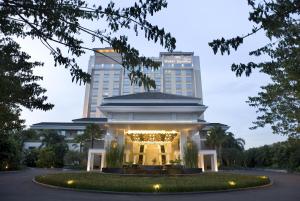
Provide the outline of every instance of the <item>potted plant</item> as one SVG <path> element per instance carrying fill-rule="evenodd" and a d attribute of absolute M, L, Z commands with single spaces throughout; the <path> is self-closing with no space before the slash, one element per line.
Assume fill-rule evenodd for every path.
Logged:
<path fill-rule="evenodd" d="M 124 155 L 124 147 L 118 144 L 115 140 L 111 142 L 110 145 L 106 147 L 106 153 L 105 157 L 106 161 L 106 168 L 102 168 L 102 171 L 108 173 L 122 173 L 122 167 Z"/>
<path fill-rule="evenodd" d="M 168 165 L 166 166 L 166 170 L 167 174 L 171 175 L 182 174 L 182 167 L 181 162 L 182 162 L 180 158 L 174 160 L 170 160 L 170 165 Z"/>
<path fill-rule="evenodd" d="M 183 168 L 183 172 L 186 174 L 190 174 L 201 173 L 202 171 L 202 169 L 200 168 L 198 168 L 198 149 L 197 145 L 194 141 L 190 140 L 188 140 L 184 148 L 184 163 L 185 167 Z"/>

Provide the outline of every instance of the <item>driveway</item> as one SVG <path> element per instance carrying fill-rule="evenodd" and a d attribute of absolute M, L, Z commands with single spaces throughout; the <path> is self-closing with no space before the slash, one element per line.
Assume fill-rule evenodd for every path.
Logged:
<path fill-rule="evenodd" d="M 201 201 L 300 201 L 300 175 L 270 172 L 248 171 L 244 171 L 245 173 L 250 174 L 266 175 L 271 177 L 273 179 L 274 183 L 272 187 L 248 190 L 230 192 L 216 193 L 191 194 L 175 195 L 125 195 L 96 193 L 80 192 L 65 190 L 54 189 L 41 186 L 32 182 L 32 178 L 36 175 L 47 173 L 59 172 L 59 170 L 29 169 L 23 171 L 7 173 L 0 173 L 0 200 L 3 201 L 86 201 L 84 200 L 93 201 L 134 201 L 138 200 L 147 201 L 190 201 L 194 200 Z"/>

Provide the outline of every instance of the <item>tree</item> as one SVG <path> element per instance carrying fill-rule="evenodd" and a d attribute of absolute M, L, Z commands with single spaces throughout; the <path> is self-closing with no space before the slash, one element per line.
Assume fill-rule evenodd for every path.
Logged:
<path fill-rule="evenodd" d="M 47 154 L 49 154 L 52 158 L 52 153 L 50 152 L 53 152 L 55 156 L 53 164 L 50 165 L 56 167 L 62 167 L 64 164 L 64 160 L 63 162 L 64 157 L 68 150 L 68 146 L 64 139 L 64 136 L 59 135 L 57 132 L 50 130 L 44 130 L 41 134 L 43 138 L 42 141 L 40 148 L 45 149 L 46 149 L 45 153 L 42 153 L 48 156 Z"/>
<path fill-rule="evenodd" d="M 8 133 L 12 130 L 20 130 L 23 128 L 22 125 L 24 121 L 19 119 L 20 114 L 21 110 L 20 106 L 22 106 L 32 110 L 33 109 L 40 109 L 47 110 L 51 109 L 53 105 L 45 102 L 47 99 L 47 97 L 42 95 L 46 90 L 40 87 L 36 82 L 42 79 L 42 78 L 38 76 L 34 76 L 32 71 L 34 67 L 41 66 L 42 64 L 38 62 L 29 62 L 30 56 L 25 53 L 20 51 L 20 46 L 15 42 L 11 39 L 7 38 L 2 38 L 0 41 L 0 55 L 1 59 L 0 64 L 0 132 L 3 134 Z"/>
<path fill-rule="evenodd" d="M 236 76 L 240 76 L 244 73 L 248 77 L 254 69 L 259 69 L 260 72 L 264 73 L 270 77 L 272 81 L 270 84 L 261 87 L 262 91 L 255 97 L 249 97 L 248 102 L 250 106 L 256 107 L 259 115 L 254 123 L 253 129 L 270 125 L 274 133 L 286 135 L 293 137 L 300 137 L 300 69 L 299 65 L 300 61 L 300 23 L 299 19 L 300 9 L 300 0 L 271 0 L 263 1 L 247 0 L 251 10 L 249 16 L 249 21 L 253 22 L 255 25 L 251 32 L 243 36 L 239 36 L 229 39 L 220 38 L 209 43 L 215 54 L 219 51 L 222 55 L 226 53 L 229 55 L 232 49 L 237 50 L 246 38 L 252 36 L 259 31 L 265 31 L 267 37 L 269 38 L 270 42 L 258 49 L 250 52 L 249 55 L 259 57 L 267 56 L 267 61 L 255 63 L 256 62 L 250 62 L 246 64 L 232 64 L 231 68 L 236 74 Z"/>
<path fill-rule="evenodd" d="M 217 151 L 218 158 L 221 166 L 222 165 L 230 166 L 233 165 L 241 165 L 242 160 L 243 162 L 242 154 L 244 150 L 245 141 L 241 138 L 235 138 L 233 133 L 229 132 L 226 132 L 219 126 L 210 129 L 206 139 L 206 144 L 209 146 L 214 147 Z"/>
<path fill-rule="evenodd" d="M 81 144 L 79 145 L 81 146 L 83 142 L 85 142 L 90 141 L 91 145 L 91 148 L 95 147 L 94 146 L 94 141 L 97 140 L 104 138 L 105 130 L 101 129 L 99 125 L 97 124 L 90 124 L 88 125 L 87 125 L 85 130 L 83 134 L 81 135 L 76 136 L 75 141 L 76 141 Z"/>
<path fill-rule="evenodd" d="M 40 40 L 43 45 L 48 48 L 55 62 L 55 66 L 60 65 L 70 70 L 72 80 L 81 83 L 85 83 L 90 81 L 90 75 L 82 70 L 75 60 L 87 51 L 96 51 L 90 48 L 85 47 L 80 34 L 89 35 L 93 42 L 97 41 L 104 46 L 111 46 L 116 52 L 121 54 L 122 61 L 111 59 L 120 64 L 129 72 L 128 75 L 132 84 L 142 85 L 147 89 L 156 87 L 155 82 L 141 71 L 141 67 L 157 69 L 159 67 L 159 63 L 140 55 L 138 50 L 131 46 L 128 42 L 128 36 L 120 34 L 119 30 L 133 30 L 137 35 L 142 31 L 147 41 L 159 42 L 163 47 L 169 51 L 174 50 L 176 41 L 164 28 L 160 28 L 156 25 L 152 25 L 147 19 L 167 6 L 166 0 L 140 0 L 136 2 L 131 6 L 120 8 L 112 1 L 106 5 L 94 5 L 90 6 L 86 1 L 80 0 L 63 0 L 59 1 L 53 0 L 42 1 L 38 0 L 0 0 L 0 33 L 2 37 L 0 41 L 0 57 L 1 55 L 0 70 L 0 129 L 8 130 L 15 129 L 21 129 L 21 126 L 24 121 L 19 119 L 21 110 L 20 106 L 30 109 L 36 109 L 49 110 L 53 108 L 52 104 L 46 103 L 47 97 L 43 95 L 46 91 L 37 83 L 43 77 L 33 75 L 32 68 L 44 65 L 39 62 L 29 62 L 30 57 L 28 54 L 19 51 L 20 47 L 15 38 L 31 38 L 35 40 Z M 87 27 L 82 26 L 82 21 L 101 21 L 97 27 L 93 26 Z M 68 53 L 64 53 L 62 47 L 66 47 Z M 108 55 L 98 52 L 99 54 Z"/>
<path fill-rule="evenodd" d="M 206 144 L 215 148 L 216 149 L 220 164 L 222 164 L 222 150 L 223 146 L 227 139 L 226 132 L 219 126 L 211 128 L 207 136 L 206 140 Z"/>

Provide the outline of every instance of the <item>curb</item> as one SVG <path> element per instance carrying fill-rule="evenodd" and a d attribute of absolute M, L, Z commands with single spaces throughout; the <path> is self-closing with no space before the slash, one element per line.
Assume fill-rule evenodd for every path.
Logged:
<path fill-rule="evenodd" d="M 270 177 L 270 183 L 264 185 L 251 187 L 241 188 L 223 190 L 209 191 L 204 191 L 184 192 L 155 192 L 151 193 L 147 192 L 127 192 L 107 191 L 96 190 L 82 189 L 70 188 L 57 186 L 41 183 L 37 181 L 33 177 L 32 182 L 38 185 L 42 186 L 46 188 L 50 188 L 60 190 L 65 190 L 79 192 L 98 193 L 106 194 L 125 195 L 130 195 L 147 196 L 151 196 L 156 195 L 154 196 L 174 195 L 187 195 L 198 194 L 217 193 L 222 193 L 240 191 L 252 190 L 266 188 L 271 187 L 274 183 L 272 179 Z"/>

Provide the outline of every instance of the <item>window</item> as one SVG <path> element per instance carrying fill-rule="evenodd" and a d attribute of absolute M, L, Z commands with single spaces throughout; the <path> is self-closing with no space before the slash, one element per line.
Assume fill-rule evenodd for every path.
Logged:
<path fill-rule="evenodd" d="M 181 80 L 181 77 L 176 77 L 176 81 L 177 83 L 181 82 L 182 78 Z"/>
<path fill-rule="evenodd" d="M 93 105 L 97 104 L 97 99 L 96 98 L 92 98 L 91 103 Z"/>
<path fill-rule="evenodd" d="M 165 149 L 164 145 L 161 145 L 161 153 L 165 153 Z"/>
<path fill-rule="evenodd" d="M 111 68 L 115 65 L 111 64 L 105 64 L 104 63 L 103 68 Z"/>
<path fill-rule="evenodd" d="M 121 95 L 119 93 L 119 89 L 114 89 L 113 92 L 113 96 Z"/>
<path fill-rule="evenodd" d="M 193 76 L 192 75 L 193 71 L 191 70 L 186 70 L 185 73 L 187 77 Z"/>
<path fill-rule="evenodd" d="M 93 80 L 93 82 L 99 82 L 100 78 L 101 77 L 97 76 L 92 78 Z"/>
<path fill-rule="evenodd" d="M 186 77 L 186 81 L 187 83 L 191 83 L 192 81 L 192 77 Z"/>
<path fill-rule="evenodd" d="M 182 64 L 174 64 L 174 67 L 182 67 L 184 65 Z"/>
<path fill-rule="evenodd" d="M 187 91 L 187 96 L 193 96 L 193 92 L 191 91 Z"/>
<path fill-rule="evenodd" d="M 181 74 L 181 70 L 176 70 L 176 76 L 180 76 Z"/>
<path fill-rule="evenodd" d="M 140 153 L 143 153 L 144 151 L 144 145 L 140 145 Z"/>
<path fill-rule="evenodd" d="M 186 85 L 186 89 L 192 89 L 192 84 L 191 83 L 187 83 Z"/>
<path fill-rule="evenodd" d="M 184 65 L 184 67 L 192 67 L 193 66 L 192 63 L 187 63 L 182 65 Z"/>
<path fill-rule="evenodd" d="M 176 86 L 176 90 L 179 89 L 181 90 L 182 86 L 180 83 L 177 83 Z"/>
<path fill-rule="evenodd" d="M 96 105 L 92 105 L 91 108 L 91 112 L 96 112 Z"/>
<path fill-rule="evenodd" d="M 166 67 L 173 67 L 173 64 L 167 63 L 163 63 L 163 66 Z"/>
<path fill-rule="evenodd" d="M 162 155 L 161 158 L 162 156 L 162 164 L 165 165 L 166 163 L 166 155 Z"/>

